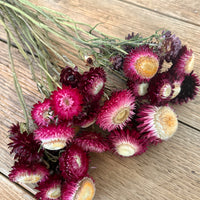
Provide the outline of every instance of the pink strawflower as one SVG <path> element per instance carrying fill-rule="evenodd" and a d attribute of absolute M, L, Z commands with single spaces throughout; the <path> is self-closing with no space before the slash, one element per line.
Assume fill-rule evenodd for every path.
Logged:
<path fill-rule="evenodd" d="M 195 59 L 193 51 L 190 48 L 190 50 L 185 46 L 183 46 L 180 50 L 176 59 L 175 60 L 172 68 L 174 72 L 174 74 L 189 74 L 193 71 L 194 65 L 194 59 Z"/>
<path fill-rule="evenodd" d="M 145 46 L 141 46 L 134 49 L 125 57 L 123 65 L 123 69 L 125 74 L 129 79 L 134 81 L 137 80 L 148 80 L 152 78 L 157 72 L 159 68 L 159 64 L 158 57 L 154 52 L 153 54 L 153 50 L 146 45 Z"/>
<path fill-rule="evenodd" d="M 39 102 L 36 105 L 35 103 L 31 112 L 32 117 L 35 123 L 39 126 L 48 126 L 53 118 L 53 114 L 51 110 L 51 104 L 50 106 L 51 102 L 50 99 L 45 99 L 43 103 Z"/>
<path fill-rule="evenodd" d="M 105 84 L 106 80 L 106 75 L 103 69 L 104 68 L 98 67 L 97 68 L 91 67 L 89 71 L 88 72 L 84 72 L 84 74 L 83 74 L 80 82 L 79 85 L 80 90 L 83 95 L 85 101 L 88 102 L 97 101 L 101 98 Z"/>
<path fill-rule="evenodd" d="M 186 103 L 190 100 L 193 100 L 198 93 L 199 91 L 200 81 L 198 77 L 195 73 L 191 72 L 190 74 L 185 75 L 183 82 L 181 84 L 180 92 L 178 94 L 175 98 L 170 101 L 173 103 L 180 103 L 178 104 Z"/>
<path fill-rule="evenodd" d="M 51 96 L 51 100 L 52 110 L 54 111 L 55 115 L 58 115 L 58 117 L 64 120 L 69 120 L 76 116 L 81 112 L 82 108 L 81 103 L 82 105 L 82 97 L 78 89 L 76 88 L 72 88 L 69 86 L 63 86 L 63 88 L 53 92 Z"/>
<path fill-rule="evenodd" d="M 48 179 L 43 182 L 39 183 L 37 187 L 35 189 L 39 190 L 36 195 L 35 195 L 37 199 L 48 200 L 60 200 L 61 192 L 61 182 L 62 180 L 60 176 L 55 175 L 53 176 L 49 176 Z"/>
<path fill-rule="evenodd" d="M 170 73 L 166 72 L 162 72 L 164 73 L 159 73 L 153 78 L 151 80 L 149 84 L 148 91 L 148 96 L 151 104 L 158 105 L 163 105 L 169 102 L 173 94 L 173 88 L 172 84 L 171 77 Z"/>
<path fill-rule="evenodd" d="M 133 111 L 135 107 L 135 98 L 136 97 L 132 96 L 131 91 L 127 90 L 121 90 L 123 91 L 113 92 L 109 100 L 105 101 L 105 102 L 100 111 L 98 115 L 96 123 L 102 128 L 109 131 L 119 128 L 121 129 L 125 126 L 128 121 L 130 121 L 134 113 Z"/>
<path fill-rule="evenodd" d="M 36 130 L 35 131 L 35 139 L 41 142 L 42 146 L 46 149 L 53 150 L 57 150 L 61 149 L 65 147 L 67 143 L 71 142 L 72 139 L 74 135 L 75 134 L 73 129 L 63 124 L 56 125 L 52 124 L 47 127 L 41 127 Z"/>
<path fill-rule="evenodd" d="M 62 200 L 91 200 L 94 198 L 96 189 L 95 190 L 95 185 L 93 179 L 87 176 L 76 182 L 67 182 L 63 185 L 62 190 Z"/>
<path fill-rule="evenodd" d="M 25 160 L 28 162 L 31 162 L 36 160 L 40 160 L 43 154 L 43 149 L 39 150 L 40 148 L 40 143 L 35 140 L 34 139 L 33 133 L 29 133 L 29 134 L 26 132 L 21 133 L 19 123 L 16 123 L 18 124 L 12 126 L 10 129 L 10 133 L 9 137 L 12 142 L 8 144 L 9 148 L 11 148 L 11 154 L 14 153 L 15 155 L 14 159 Z"/>
<path fill-rule="evenodd" d="M 177 116 L 172 108 L 168 106 L 160 106 L 160 107 L 149 105 L 144 105 L 142 106 L 141 106 L 137 114 L 139 118 L 136 120 L 140 123 L 137 127 L 140 131 L 141 134 L 144 134 L 144 138 L 146 138 L 152 142 L 155 143 L 163 141 L 161 140 L 166 140 L 172 137 L 176 131 L 178 127 L 178 123 Z"/>
<path fill-rule="evenodd" d="M 67 149 L 66 150 L 66 151 L 62 153 L 61 157 L 59 159 L 60 170 L 62 174 L 63 177 L 68 181 L 73 180 L 71 181 L 76 181 L 84 177 L 87 173 L 89 165 L 89 159 L 87 153 L 80 147 L 74 144 L 72 146 Z"/>
<path fill-rule="evenodd" d="M 138 131 L 134 129 L 130 130 L 128 129 L 124 129 L 126 130 L 116 130 L 112 132 L 111 133 L 109 136 L 109 140 L 111 144 L 112 148 L 113 151 L 119 155 L 123 157 L 129 157 L 139 155 L 145 152 L 147 148 L 147 144 L 144 139 L 141 139 L 141 135 Z"/>
<path fill-rule="evenodd" d="M 9 179 L 14 182 L 23 183 L 35 183 L 46 180 L 46 179 L 49 174 L 48 170 L 46 168 L 43 164 L 39 163 L 31 163 L 15 162 L 14 167 L 13 165 L 12 170 L 9 175 Z"/>
<path fill-rule="evenodd" d="M 79 136 L 75 139 L 74 143 L 81 147 L 82 147 L 83 150 L 91 152 L 95 152 L 100 153 L 105 151 L 109 149 L 109 147 L 108 143 L 104 137 L 99 133 L 94 132 L 90 132 L 84 131 L 86 132 L 81 132 Z"/>

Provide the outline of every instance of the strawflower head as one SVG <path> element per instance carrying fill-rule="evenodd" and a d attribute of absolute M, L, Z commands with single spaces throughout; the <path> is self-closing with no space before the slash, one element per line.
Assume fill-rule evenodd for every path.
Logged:
<path fill-rule="evenodd" d="M 76 116 L 81 112 L 82 108 L 81 103 L 82 105 L 82 96 L 77 88 L 73 88 L 70 86 L 63 86 L 63 88 L 53 92 L 51 96 L 51 103 L 52 109 L 54 112 L 56 116 L 57 114 L 59 118 L 65 120 L 69 120 Z"/>
<path fill-rule="evenodd" d="M 193 51 L 186 48 L 188 47 L 184 46 L 183 46 L 179 52 L 179 53 L 176 59 L 175 60 L 172 68 L 175 74 L 189 74 L 193 71 L 194 65 L 194 59 L 195 59 Z"/>
<path fill-rule="evenodd" d="M 70 67 L 66 66 L 61 72 L 60 77 L 60 81 L 63 85 L 67 86 L 71 86 L 73 88 L 77 87 L 79 82 L 81 78 L 81 74 L 78 71 L 78 67 L 76 67 L 73 69 Z"/>
<path fill-rule="evenodd" d="M 79 84 L 79 87 L 83 96 L 85 101 L 88 102 L 97 101 L 101 98 L 105 84 L 106 80 L 106 75 L 103 69 L 104 68 L 98 67 L 97 68 L 91 67 L 89 71 L 84 73 Z"/>
<path fill-rule="evenodd" d="M 112 132 L 111 133 L 109 136 L 109 140 L 111 144 L 112 148 L 113 151 L 119 155 L 123 157 L 129 157 L 139 155 L 145 152 L 147 148 L 147 144 L 144 140 L 140 138 L 141 136 L 141 135 L 138 131 L 134 129 L 130 130 L 128 129 L 124 129 L 126 130 L 116 130 Z"/>
<path fill-rule="evenodd" d="M 72 146 L 67 149 L 66 150 L 66 151 L 62 153 L 61 157 L 59 159 L 59 164 L 61 173 L 64 178 L 69 181 L 72 180 L 72 181 L 76 181 L 84 177 L 87 173 L 89 165 L 89 159 L 87 153 L 80 147 L 74 144 Z"/>
<path fill-rule="evenodd" d="M 16 124 L 18 125 L 13 125 L 10 130 L 10 135 L 9 137 L 12 142 L 8 144 L 9 148 L 12 148 L 11 153 L 14 153 L 15 155 L 14 159 L 25 160 L 28 162 L 31 162 L 36 160 L 40 160 L 43 154 L 43 149 L 39 150 L 40 148 L 40 144 L 34 138 L 33 133 L 29 133 L 29 134 L 26 132 L 21 133 L 20 130 L 19 123 Z"/>
<path fill-rule="evenodd" d="M 170 101 L 173 103 L 180 103 L 178 104 L 186 103 L 190 100 L 193 100 L 197 94 L 199 90 L 200 82 L 199 78 L 198 77 L 195 73 L 191 72 L 190 74 L 186 75 L 185 76 L 183 81 L 181 85 L 181 88 L 179 93 L 175 98 Z"/>
<path fill-rule="evenodd" d="M 109 147 L 108 143 L 104 137 L 99 133 L 94 132 L 90 132 L 84 131 L 86 132 L 81 132 L 79 136 L 75 139 L 74 143 L 81 147 L 82 147 L 82 149 L 86 151 L 93 152 L 101 153 L 109 149 Z"/>
<path fill-rule="evenodd" d="M 9 175 L 9 179 L 14 182 L 23 183 L 35 183 L 46 180 L 46 179 L 49 174 L 48 170 L 46 168 L 43 164 L 39 163 L 26 163 L 19 161 L 21 162 L 15 162 L 14 167 L 13 165 L 12 170 Z"/>
<path fill-rule="evenodd" d="M 49 176 L 48 179 L 43 182 L 40 182 L 36 188 L 34 188 L 40 191 L 38 193 L 37 191 L 36 197 L 37 199 L 48 200 L 60 200 L 61 192 L 61 184 L 62 178 L 57 175 L 53 175 L 55 176 Z"/>
<path fill-rule="evenodd" d="M 161 105 L 165 104 L 169 102 L 172 96 L 173 92 L 173 86 L 171 80 L 171 74 L 167 72 L 162 72 L 164 73 L 159 73 L 153 78 L 152 79 L 149 84 L 148 91 L 148 96 L 151 103 L 152 104 L 157 105 Z"/>
<path fill-rule="evenodd" d="M 132 96 L 131 91 L 127 90 L 121 90 L 123 91 L 113 92 L 109 100 L 105 101 L 105 102 L 100 111 L 98 115 L 96 123 L 102 128 L 105 130 L 106 130 L 110 131 L 115 129 L 118 128 L 122 129 L 126 124 L 130 120 L 134 113 L 133 111 L 135 107 L 135 97 Z"/>
<path fill-rule="evenodd" d="M 160 106 L 160 107 L 149 105 L 144 105 L 140 107 L 138 114 L 139 118 L 136 120 L 140 123 L 137 127 L 140 131 L 141 134 L 145 134 L 145 138 L 149 139 L 151 141 L 159 142 L 162 140 L 166 140 L 172 137 L 173 135 L 176 131 L 178 127 L 178 123 L 177 116 L 171 107 L 167 106 Z"/>
<path fill-rule="evenodd" d="M 154 51 L 147 46 L 141 46 L 139 47 L 134 49 L 125 57 L 123 65 L 123 69 L 126 76 L 130 79 L 134 81 L 139 79 L 140 80 L 148 80 L 152 78 L 157 72 L 159 68 L 159 64 L 158 57 L 155 53 L 152 52 Z"/>
<path fill-rule="evenodd" d="M 45 149 L 52 150 L 58 150 L 64 148 L 69 141 L 70 143 L 74 135 L 75 134 L 73 129 L 63 124 L 56 125 L 52 124 L 47 127 L 41 127 L 36 130 L 35 131 L 35 139 L 41 142 L 41 144 Z"/>
<path fill-rule="evenodd" d="M 51 103 L 50 99 L 46 99 L 41 103 L 42 102 L 38 102 L 36 105 L 35 103 L 31 112 L 32 119 L 33 119 L 35 123 L 39 126 L 48 126 L 53 118 L 53 112 L 51 110 Z"/>
<path fill-rule="evenodd" d="M 94 198 L 95 194 L 95 186 L 94 181 L 89 177 L 87 176 L 76 182 L 67 182 L 63 185 L 62 190 L 62 200 L 91 200 Z"/>

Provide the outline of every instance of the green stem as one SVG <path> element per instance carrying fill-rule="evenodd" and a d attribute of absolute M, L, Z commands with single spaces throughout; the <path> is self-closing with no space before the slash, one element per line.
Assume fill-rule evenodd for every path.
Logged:
<path fill-rule="evenodd" d="M 8 46 L 9 56 L 10 58 L 11 66 L 14 82 L 16 91 L 20 101 L 21 106 L 23 110 L 25 118 L 27 131 L 29 130 L 29 120 L 28 116 L 27 109 L 23 96 L 21 87 L 18 81 L 18 80 L 15 70 L 13 59 L 11 51 L 11 42 L 9 33 L 5 28 L 6 34 L 7 32 Z"/>

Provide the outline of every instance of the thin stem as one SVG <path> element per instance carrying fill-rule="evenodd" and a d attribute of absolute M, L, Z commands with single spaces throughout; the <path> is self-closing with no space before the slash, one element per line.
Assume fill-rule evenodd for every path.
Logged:
<path fill-rule="evenodd" d="M 18 81 L 18 80 L 15 70 L 13 59 L 11 51 L 11 42 L 9 33 L 5 28 L 6 34 L 7 32 L 8 45 L 9 57 L 10 59 L 12 72 L 15 86 L 16 91 L 20 101 L 21 106 L 23 110 L 25 118 L 27 131 L 29 130 L 29 120 L 28 116 L 27 109 L 23 96 L 21 87 Z"/>

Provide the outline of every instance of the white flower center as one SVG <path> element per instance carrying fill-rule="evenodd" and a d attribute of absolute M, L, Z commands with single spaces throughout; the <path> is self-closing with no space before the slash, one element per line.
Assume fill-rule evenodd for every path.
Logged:
<path fill-rule="evenodd" d="M 128 107 L 124 107 L 120 109 L 119 109 L 115 115 L 113 117 L 113 121 L 115 124 L 119 124 L 123 123 L 128 119 L 130 112 L 130 108 Z"/>
<path fill-rule="evenodd" d="M 103 81 L 99 81 L 95 83 L 92 89 L 92 91 L 93 95 L 97 95 L 101 90 L 104 84 Z"/>
<path fill-rule="evenodd" d="M 147 92 L 147 91 L 149 84 L 147 83 L 141 83 L 138 87 L 138 92 L 139 96 L 144 96 Z"/>
<path fill-rule="evenodd" d="M 81 160 L 79 156 L 77 155 L 74 156 L 74 157 L 79 168 L 81 167 Z"/>
<path fill-rule="evenodd" d="M 164 84 L 160 91 L 160 96 L 164 99 L 169 97 L 172 91 L 171 85 L 169 84 Z"/>
<path fill-rule="evenodd" d="M 127 157 L 134 155 L 136 151 L 136 149 L 132 144 L 126 143 L 122 143 L 118 145 L 117 144 L 116 149 L 117 153 L 122 156 Z"/>
<path fill-rule="evenodd" d="M 171 108 L 167 106 L 162 106 L 164 107 L 160 107 L 154 115 L 154 126 L 156 131 L 157 137 L 163 140 L 165 140 L 173 136 L 173 135 L 176 131 L 178 127 L 178 122 L 177 117 L 175 113 Z"/>
<path fill-rule="evenodd" d="M 181 83 L 179 82 L 175 82 L 174 84 L 173 93 L 171 99 L 175 98 L 180 92 L 181 90 Z"/>
<path fill-rule="evenodd" d="M 64 138 L 51 138 L 53 139 L 48 139 L 42 140 L 42 145 L 45 149 L 54 150 L 58 150 L 64 148 L 66 145 L 66 139 Z"/>
<path fill-rule="evenodd" d="M 188 60 L 186 63 L 185 68 L 185 73 L 189 74 L 190 73 L 191 73 L 194 67 L 194 61 L 195 57 L 193 53 L 192 55 Z"/>
<path fill-rule="evenodd" d="M 24 184 L 29 183 L 36 183 L 41 180 L 42 176 L 41 178 L 41 175 L 37 174 L 30 174 L 24 173 L 17 178 L 17 182 L 22 183 L 26 183 Z"/>
<path fill-rule="evenodd" d="M 96 122 L 96 118 L 92 119 L 92 120 L 87 122 L 80 127 L 85 128 L 86 128 L 90 126 Z"/>
<path fill-rule="evenodd" d="M 49 190 L 47 193 L 47 197 L 51 199 L 56 199 L 60 197 L 61 195 L 61 190 L 60 186 L 55 187 L 50 189 Z"/>

